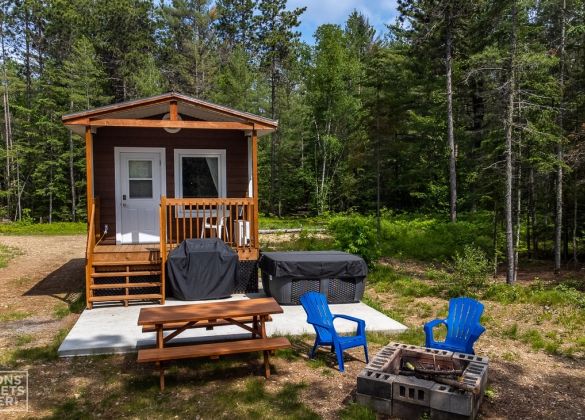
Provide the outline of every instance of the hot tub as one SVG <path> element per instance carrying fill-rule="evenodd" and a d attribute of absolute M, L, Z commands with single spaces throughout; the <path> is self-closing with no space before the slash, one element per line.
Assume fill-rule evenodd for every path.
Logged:
<path fill-rule="evenodd" d="M 361 257 L 340 251 L 300 251 L 296 252 L 263 252 L 258 264 L 262 273 L 262 284 L 266 294 L 273 297 L 281 304 L 299 304 L 301 295 L 309 291 L 316 291 L 326 295 L 329 303 L 348 303 L 359 302 L 363 295 L 367 273 L 367 265 Z"/>

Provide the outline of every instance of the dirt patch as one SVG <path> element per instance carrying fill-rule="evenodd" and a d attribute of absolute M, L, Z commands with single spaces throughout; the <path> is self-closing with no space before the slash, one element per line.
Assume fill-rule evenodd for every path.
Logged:
<path fill-rule="evenodd" d="M 75 236 L 0 236 L 0 243 L 17 249 L 19 253 L 11 260 L 5 268 L 0 269 L 0 317 L 5 321 L 0 336 L 0 350 L 14 347 L 22 335 L 32 336 L 27 340 L 37 346 L 49 343 L 60 329 L 70 326 L 76 316 L 68 316 L 64 309 L 81 295 L 84 283 L 84 267 L 85 237 L 80 235 Z"/>

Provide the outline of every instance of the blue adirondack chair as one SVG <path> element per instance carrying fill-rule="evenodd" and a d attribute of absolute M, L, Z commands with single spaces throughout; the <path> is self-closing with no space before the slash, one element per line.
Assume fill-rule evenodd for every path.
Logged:
<path fill-rule="evenodd" d="M 331 315 L 325 295 L 315 292 L 307 292 L 301 296 L 300 301 L 307 315 L 307 322 L 313 326 L 316 332 L 316 338 L 315 343 L 309 355 L 312 359 L 318 346 L 331 346 L 331 351 L 336 353 L 340 373 L 344 372 L 343 351 L 347 349 L 360 346 L 364 347 L 366 362 L 369 363 L 365 329 L 365 321 L 351 316 L 339 314 Z M 333 322 L 337 318 L 346 319 L 357 323 L 357 331 L 355 336 L 339 336 L 336 331 Z"/>
<path fill-rule="evenodd" d="M 474 343 L 486 329 L 480 323 L 480 319 L 484 309 L 484 305 L 476 300 L 465 297 L 451 299 L 449 303 L 449 311 L 447 319 L 436 319 L 425 324 L 424 328 L 426 339 L 426 347 L 466 353 L 475 355 L 473 347 Z M 435 342 L 433 335 L 433 329 L 440 324 L 444 324 L 447 328 L 447 335 L 444 342 Z"/>

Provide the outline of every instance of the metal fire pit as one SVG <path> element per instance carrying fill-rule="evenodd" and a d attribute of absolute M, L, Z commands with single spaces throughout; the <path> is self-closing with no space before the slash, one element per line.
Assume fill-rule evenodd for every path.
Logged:
<path fill-rule="evenodd" d="M 481 404 L 487 383 L 488 371 L 488 358 L 472 355 L 397 343 L 391 343 L 382 349 L 370 363 L 362 370 L 357 379 L 357 402 L 368 406 L 380 413 L 399 418 L 420 418 L 428 415 L 432 419 L 474 419 Z"/>

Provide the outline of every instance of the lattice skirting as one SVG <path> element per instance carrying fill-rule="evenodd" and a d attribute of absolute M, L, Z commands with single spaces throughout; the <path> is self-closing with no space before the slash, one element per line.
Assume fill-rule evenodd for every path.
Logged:
<path fill-rule="evenodd" d="M 300 304 L 300 298 L 304 293 L 312 291 L 319 292 L 325 294 L 329 303 L 348 303 L 360 301 L 363 295 L 365 283 L 365 278 L 344 278 L 322 279 L 299 279 L 273 278 L 267 272 L 262 272 L 262 277 L 263 287 L 268 296 L 273 296 L 280 304 L 291 304 L 296 305 Z"/>
<path fill-rule="evenodd" d="M 121 288 L 115 288 L 111 289 L 98 289 L 93 291 L 93 296 L 116 296 L 125 294 L 125 289 Z M 143 287 L 138 288 L 129 288 L 129 295 L 152 294 L 160 293 L 160 287 Z M 125 277 L 121 276 L 119 277 L 97 278 L 93 280 L 93 284 L 118 284 L 126 282 Z M 129 282 L 131 283 L 160 282 L 160 275 L 155 275 L 153 276 L 142 276 L 130 277 Z"/>
<path fill-rule="evenodd" d="M 244 261 L 238 261 L 238 271 L 237 275 L 236 286 L 233 293 L 253 293 L 258 292 L 258 265 L 257 261 L 251 260 Z"/>

